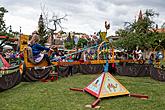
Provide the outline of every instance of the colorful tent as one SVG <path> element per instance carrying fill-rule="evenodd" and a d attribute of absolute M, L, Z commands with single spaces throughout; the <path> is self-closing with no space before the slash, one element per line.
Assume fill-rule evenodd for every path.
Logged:
<path fill-rule="evenodd" d="M 21 78 L 22 78 L 20 73 L 19 70 L 19 65 L 13 66 L 12 66 L 3 58 L 1 54 L 0 55 L 0 92 L 13 87 L 21 82 Z"/>
<path fill-rule="evenodd" d="M 112 96 L 125 95 L 129 94 L 129 91 L 121 84 L 108 72 L 105 72 L 103 73 L 97 78 L 93 81 L 85 88 L 83 89 L 94 96 L 98 98 L 108 97 Z"/>
<path fill-rule="evenodd" d="M 9 68 L 11 66 L 2 56 L 1 54 L 0 56 L 0 68 L 7 67 L 5 68 Z"/>

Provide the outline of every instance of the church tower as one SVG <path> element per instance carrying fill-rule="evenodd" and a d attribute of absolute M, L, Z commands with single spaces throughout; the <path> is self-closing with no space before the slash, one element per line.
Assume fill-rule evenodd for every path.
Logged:
<path fill-rule="evenodd" d="M 143 15 L 141 9 L 138 16 L 138 21 L 143 19 Z"/>

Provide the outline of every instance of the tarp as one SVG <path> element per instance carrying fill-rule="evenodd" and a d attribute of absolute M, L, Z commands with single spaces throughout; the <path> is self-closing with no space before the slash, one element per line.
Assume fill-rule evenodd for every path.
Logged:
<path fill-rule="evenodd" d="M 62 77 L 65 77 L 66 75 L 66 77 L 71 74 L 72 70 L 72 66 L 58 66 L 57 69 L 58 75 Z"/>
<path fill-rule="evenodd" d="M 124 64 L 118 65 L 116 66 L 117 70 L 116 72 L 120 75 L 122 76 L 126 76 L 139 77 L 143 77 L 148 76 L 156 80 L 161 81 L 165 81 L 165 70 L 162 70 L 164 69 L 154 67 L 154 65 L 144 64 L 127 63 L 122 63 Z"/>
<path fill-rule="evenodd" d="M 0 72 L 2 72 L 0 74 L 4 73 L 3 74 L 0 78 L 0 91 L 4 91 L 5 90 L 11 88 L 15 86 L 21 82 L 21 76 L 19 72 L 19 66 L 14 66 L 16 67 L 12 67 L 10 68 L 5 70 L 1 70 Z"/>
<path fill-rule="evenodd" d="M 152 64 L 150 67 L 150 76 L 154 79 L 160 81 L 165 81 L 165 70 L 159 68 L 155 68 Z"/>
<path fill-rule="evenodd" d="M 48 68 L 38 68 L 38 69 L 36 68 L 26 69 L 24 67 L 24 71 L 22 75 L 22 80 L 25 81 L 31 82 L 36 81 L 42 80 L 43 79 L 47 79 L 49 75 L 49 73 L 52 68 L 50 67 Z"/>
<path fill-rule="evenodd" d="M 56 69 L 57 67 L 56 71 L 60 77 L 66 77 L 70 75 L 72 75 L 78 73 L 79 73 L 79 65 L 72 65 L 68 66 L 57 66 Z"/>
<path fill-rule="evenodd" d="M 81 64 L 83 65 L 79 65 L 79 72 L 85 74 L 97 74 L 103 72 L 103 65 L 102 64 L 98 65 L 92 64 L 94 65 L 90 64 L 86 65 L 87 64 Z"/>
<path fill-rule="evenodd" d="M 89 65 L 83 64 L 81 65 L 77 65 L 63 66 L 59 66 L 57 67 L 57 71 L 59 75 L 60 76 L 64 77 L 70 75 L 78 73 L 87 74 L 94 74 L 101 73 L 103 70 L 103 65 L 99 64 L 101 65 L 95 65 L 89 64 L 91 65 L 87 64 Z"/>
<path fill-rule="evenodd" d="M 165 70 L 160 69 L 156 68 L 152 65 L 146 64 L 128 63 L 123 63 L 119 64 L 119 63 L 116 65 L 116 69 L 113 68 L 111 63 L 110 65 L 109 63 L 109 69 L 108 71 L 112 73 L 116 73 L 115 72 L 119 75 L 123 76 L 140 77 L 144 77 L 148 76 L 156 80 L 163 81 L 165 81 Z M 103 71 L 103 64 L 99 64 L 95 65 L 96 64 L 91 64 L 85 65 L 87 64 L 80 64 L 82 65 L 78 65 L 62 66 L 58 66 L 56 69 L 56 71 L 60 77 L 66 77 L 70 75 L 78 73 L 87 74 L 95 74 L 102 73 Z M 48 78 L 51 68 L 47 69 L 41 69 L 37 70 L 33 69 L 28 69 L 26 72 L 26 74 L 23 74 L 23 79 L 26 81 L 36 81 L 44 78 L 44 79 Z"/>
<path fill-rule="evenodd" d="M 130 63 L 124 63 L 120 64 L 117 64 L 116 67 L 117 71 L 116 71 L 119 75 L 126 76 L 140 76 L 141 77 L 150 76 L 150 65 L 146 64 L 142 64 Z"/>

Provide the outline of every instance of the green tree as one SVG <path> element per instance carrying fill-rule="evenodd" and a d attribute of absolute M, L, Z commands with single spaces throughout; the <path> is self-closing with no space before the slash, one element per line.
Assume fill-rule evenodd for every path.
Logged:
<path fill-rule="evenodd" d="M 5 13 L 9 12 L 6 10 L 8 9 L 3 8 L 5 7 L 0 6 L 0 35 L 12 37 L 14 37 L 13 33 L 12 35 L 12 30 L 10 25 L 7 29 L 6 26 L 4 18 Z M 9 27 L 9 32 L 7 32 L 7 30 Z"/>
<path fill-rule="evenodd" d="M 155 46 L 156 44 L 154 42 L 156 39 L 161 41 L 162 37 L 159 33 L 154 32 L 155 24 L 155 22 L 153 20 L 154 17 L 159 15 L 159 14 L 155 12 L 151 9 L 147 9 L 144 14 L 140 16 L 138 20 L 135 20 L 135 21 L 131 23 L 132 22 L 126 22 L 125 24 L 125 28 L 123 30 L 119 29 L 116 33 L 118 35 L 122 37 L 117 41 L 115 45 L 121 47 L 121 48 L 130 49 L 135 49 L 136 46 L 143 47 L 145 49 L 147 49 Z"/>
<path fill-rule="evenodd" d="M 87 40 L 82 38 L 80 38 L 78 42 L 77 47 L 79 47 L 83 48 L 85 44 L 87 47 Z"/>
<path fill-rule="evenodd" d="M 40 42 L 43 46 L 44 43 L 46 43 L 47 37 L 46 38 L 47 33 L 44 23 L 44 21 L 42 15 L 42 13 L 39 18 L 38 25 L 38 33 L 40 37 Z"/>
<path fill-rule="evenodd" d="M 65 48 L 69 49 L 73 49 L 75 45 L 74 46 L 74 41 L 72 40 L 69 42 L 65 42 L 64 44 Z"/>
<path fill-rule="evenodd" d="M 69 39 L 66 39 L 64 42 L 64 44 L 65 48 L 69 49 L 73 49 L 75 46 L 74 40 L 73 36 L 70 35 L 70 32 L 68 36 Z"/>
<path fill-rule="evenodd" d="M 6 27 L 4 19 L 4 14 L 8 12 L 5 8 L 0 6 L 0 31 L 1 33 L 6 32 Z"/>
<path fill-rule="evenodd" d="M 127 30 L 123 29 L 120 29 L 115 32 L 115 33 L 118 37 L 119 36 L 123 38 L 127 36 L 129 32 Z"/>

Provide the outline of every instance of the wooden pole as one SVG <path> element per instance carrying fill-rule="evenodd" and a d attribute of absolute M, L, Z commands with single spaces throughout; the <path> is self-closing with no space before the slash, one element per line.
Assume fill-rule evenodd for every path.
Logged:
<path fill-rule="evenodd" d="M 84 89 L 76 88 L 70 88 L 70 90 L 75 91 L 84 92 Z"/>
<path fill-rule="evenodd" d="M 95 108 L 101 100 L 101 99 L 98 98 L 98 99 L 93 102 L 91 106 L 93 108 Z"/>
<path fill-rule="evenodd" d="M 146 95 L 138 94 L 129 94 L 130 97 L 134 97 L 142 99 L 147 99 L 150 98 Z"/>

